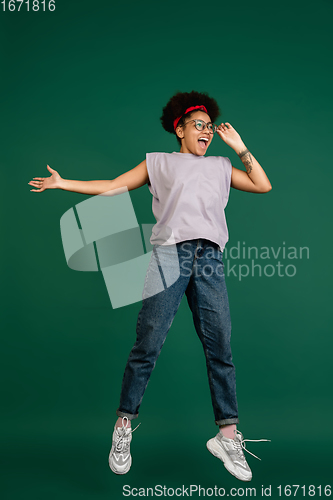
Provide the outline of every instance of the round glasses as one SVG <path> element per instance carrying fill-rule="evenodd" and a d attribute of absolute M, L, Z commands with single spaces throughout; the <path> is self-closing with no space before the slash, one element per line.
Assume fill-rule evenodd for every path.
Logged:
<path fill-rule="evenodd" d="M 207 127 L 209 131 L 210 132 L 214 134 L 216 131 L 218 127 L 214 123 L 210 122 L 207 123 L 202 120 L 196 119 L 195 119 L 184 123 L 184 126 L 189 123 L 194 122 L 195 122 L 195 128 L 199 131 L 203 131 Z"/>

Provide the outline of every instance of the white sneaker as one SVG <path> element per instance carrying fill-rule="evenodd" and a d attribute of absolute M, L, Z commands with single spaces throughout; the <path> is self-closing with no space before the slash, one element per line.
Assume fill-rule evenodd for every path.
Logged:
<path fill-rule="evenodd" d="M 213 455 L 222 460 L 226 469 L 237 478 L 243 481 L 250 481 L 252 478 L 252 473 L 249 467 L 243 452 L 243 449 L 259 460 L 261 459 L 247 450 L 244 443 L 246 441 L 269 441 L 271 440 L 264 439 L 256 440 L 244 439 L 242 434 L 239 430 L 234 430 L 235 438 L 231 439 L 224 436 L 221 431 L 213 438 L 208 441 L 206 445 L 208 449 Z"/>
<path fill-rule="evenodd" d="M 132 432 L 134 432 L 140 424 L 136 428 L 132 430 L 130 427 L 126 427 L 128 421 L 128 417 L 122 417 L 122 427 L 118 427 L 117 428 L 115 424 L 112 440 L 112 447 L 109 456 L 109 465 L 112 471 L 117 474 L 125 474 L 129 471 L 132 462 L 132 458 L 130 452 L 130 443 L 132 439 Z M 127 420 L 124 426 L 125 418 Z"/>

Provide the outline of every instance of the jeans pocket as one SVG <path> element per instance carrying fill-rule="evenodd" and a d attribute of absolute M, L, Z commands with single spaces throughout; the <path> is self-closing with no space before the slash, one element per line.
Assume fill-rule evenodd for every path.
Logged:
<path fill-rule="evenodd" d="M 224 267 L 223 254 L 219 248 L 217 251 L 218 256 L 218 260 L 219 260 L 222 266 L 222 271 L 224 271 Z"/>

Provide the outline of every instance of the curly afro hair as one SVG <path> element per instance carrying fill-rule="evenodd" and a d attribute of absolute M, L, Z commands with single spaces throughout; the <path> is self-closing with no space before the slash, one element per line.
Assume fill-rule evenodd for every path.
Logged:
<path fill-rule="evenodd" d="M 194 106 L 202 105 L 205 106 L 212 122 L 214 122 L 221 113 L 217 103 L 214 98 L 209 97 L 207 93 L 202 93 L 194 91 L 190 92 L 178 92 L 171 98 L 163 109 L 163 113 L 160 119 L 163 127 L 166 131 L 175 135 L 180 145 L 181 145 L 181 140 L 177 135 L 174 129 L 173 123 L 176 118 L 182 116 L 177 125 L 183 125 L 186 119 L 190 117 L 196 110 L 190 112 L 185 115 L 183 115 L 187 108 Z"/>

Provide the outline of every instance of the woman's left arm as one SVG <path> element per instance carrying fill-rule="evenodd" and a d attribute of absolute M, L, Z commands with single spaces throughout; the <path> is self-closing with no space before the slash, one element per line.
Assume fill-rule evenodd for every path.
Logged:
<path fill-rule="evenodd" d="M 231 187 L 244 191 L 258 193 L 264 193 L 269 192 L 272 188 L 271 184 L 265 172 L 259 163 L 246 147 L 240 136 L 230 123 L 226 122 L 225 124 L 223 123 L 218 127 L 217 132 L 224 142 L 232 148 L 240 158 L 246 168 L 246 172 L 243 171 L 232 166 L 231 183 Z"/>

